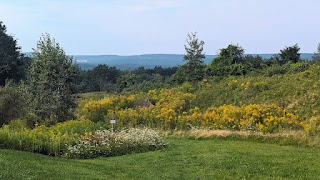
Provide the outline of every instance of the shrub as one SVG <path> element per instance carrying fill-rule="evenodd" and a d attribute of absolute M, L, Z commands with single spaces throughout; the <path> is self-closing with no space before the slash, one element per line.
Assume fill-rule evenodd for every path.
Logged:
<path fill-rule="evenodd" d="M 0 87 L 0 126 L 1 126 L 10 122 L 11 120 L 23 117 L 26 113 L 26 100 L 24 94 L 19 87 L 15 87 L 10 84 L 12 83 L 8 83 L 5 87 Z"/>
<path fill-rule="evenodd" d="M 24 120 L 16 120 L 18 121 L 13 121 L 10 125 L 6 125 L 0 129 L 0 148 L 4 148 L 35 152 L 48 155 L 60 156 L 63 151 L 67 148 L 65 144 L 71 144 L 79 141 L 81 135 L 87 132 L 94 131 L 98 129 L 97 125 L 92 122 L 87 120 L 77 121 L 74 120 L 63 123 L 58 123 L 57 125 L 50 127 L 43 125 L 36 125 L 33 129 L 23 128 L 24 124 Z"/>
<path fill-rule="evenodd" d="M 279 65 L 275 64 L 269 67 L 264 70 L 265 74 L 270 77 L 271 76 L 273 76 L 279 74 L 285 74 L 287 73 L 289 69 L 288 65 Z"/>
<path fill-rule="evenodd" d="M 32 129 L 26 128 L 27 124 L 25 120 L 15 120 L 0 129 L 0 148 L 13 149 L 38 153 L 55 156 L 61 156 L 83 158 L 90 158 L 100 156 L 112 156 L 158 149 L 164 146 L 162 140 L 158 132 L 150 129 L 136 129 L 136 128 L 124 130 L 114 133 L 107 130 L 100 130 L 100 125 L 87 120 L 78 121 L 74 120 L 67 121 L 63 123 L 59 123 L 50 127 L 43 125 L 37 125 Z"/>
<path fill-rule="evenodd" d="M 28 124 L 26 119 L 18 119 L 10 121 L 9 126 L 9 128 L 13 130 L 18 130 L 16 131 L 20 130 L 23 130 L 28 128 Z"/>
<path fill-rule="evenodd" d="M 99 130 L 92 133 L 87 133 L 78 143 L 74 145 L 70 145 L 64 155 L 67 157 L 76 158 L 91 158 L 99 156 L 113 156 L 136 152 L 142 152 L 150 150 L 155 150 L 163 147 L 164 145 L 161 137 L 158 132 L 150 129 L 141 129 L 134 128 L 130 129 L 124 130 L 114 133 L 108 130 Z"/>
<path fill-rule="evenodd" d="M 114 114 L 118 118 L 117 123 L 117 127 L 131 127 L 144 126 L 166 130 L 181 129 L 186 129 L 191 126 L 195 126 L 216 129 L 249 130 L 255 131 L 270 132 L 278 131 L 282 129 L 301 129 L 302 125 L 299 120 L 299 116 L 286 109 L 275 104 L 251 104 L 239 106 L 231 105 L 213 106 L 203 109 L 196 106 L 192 106 L 191 103 L 196 96 L 191 93 L 184 93 L 178 88 L 173 89 L 151 90 L 148 94 L 150 100 L 155 103 L 147 106 L 137 106 L 133 108 L 129 108 L 114 100 L 114 98 L 98 100 L 90 100 L 82 106 L 91 111 L 83 111 L 83 117 L 89 118 L 97 116 L 108 117 Z M 246 91 L 252 88 L 249 81 L 241 83 L 233 79 L 227 86 L 235 86 L 234 88 Z M 265 82 L 254 83 L 254 88 L 265 89 L 268 87 Z M 95 104 L 103 104 L 103 102 L 110 102 L 108 106 L 97 106 L 100 108 L 96 108 Z M 121 99 L 130 99 L 130 96 L 126 97 L 125 96 Z"/>

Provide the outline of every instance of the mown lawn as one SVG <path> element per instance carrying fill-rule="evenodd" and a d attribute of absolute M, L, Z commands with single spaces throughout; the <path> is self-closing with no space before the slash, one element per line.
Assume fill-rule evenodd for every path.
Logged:
<path fill-rule="evenodd" d="M 272 144 L 252 142 L 224 140 L 218 139 L 199 140 L 179 139 L 165 139 L 169 146 L 163 150 L 144 153 L 127 155 L 118 157 L 102 158 L 83 160 L 60 158 L 10 150 L 0 150 L 0 179 L 318 179 L 320 176 L 320 149 L 290 146 L 281 146 Z"/>

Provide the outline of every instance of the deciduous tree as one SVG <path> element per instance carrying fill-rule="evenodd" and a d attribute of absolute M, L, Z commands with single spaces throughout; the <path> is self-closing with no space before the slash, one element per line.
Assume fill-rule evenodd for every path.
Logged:
<path fill-rule="evenodd" d="M 63 121 L 71 117 L 72 113 L 72 109 L 75 105 L 73 95 L 73 84 L 76 73 L 76 66 L 72 63 L 72 58 L 66 55 L 64 51 L 60 46 L 49 34 L 44 34 L 37 43 L 37 47 L 34 51 L 34 56 L 29 73 L 28 82 L 28 91 L 30 94 L 31 99 L 30 106 L 33 113 L 45 120 L 56 121 Z"/>
<path fill-rule="evenodd" d="M 242 56 L 244 55 L 244 50 L 241 46 L 237 45 L 230 44 L 228 47 L 220 49 L 220 52 L 218 56 L 212 60 L 212 62 L 207 66 L 206 71 L 208 75 L 222 76 L 231 75 L 242 75 L 246 73 L 247 65 L 248 64 L 244 64 L 245 60 L 246 59 Z"/>
<path fill-rule="evenodd" d="M 295 63 L 299 61 L 300 61 L 300 55 L 299 50 L 300 52 L 300 48 L 297 43 L 296 45 L 295 43 L 295 45 L 288 47 L 283 48 L 285 49 L 280 50 L 279 57 L 280 55 L 280 64 L 285 64 L 283 63 L 291 62 Z"/>

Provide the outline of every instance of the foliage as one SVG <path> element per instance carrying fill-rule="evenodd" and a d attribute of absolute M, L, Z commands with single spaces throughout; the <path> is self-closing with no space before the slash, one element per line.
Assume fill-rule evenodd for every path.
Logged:
<path fill-rule="evenodd" d="M 21 53 L 20 52 L 20 48 L 17 44 L 17 40 L 15 40 L 13 36 L 7 34 L 7 29 L 5 25 L 0 20 L 0 86 L 4 86 L 7 79 L 11 79 L 15 81 L 19 81 L 19 80 L 24 78 L 25 74 L 24 74 L 27 63 L 28 58 L 23 57 Z"/>
<path fill-rule="evenodd" d="M 204 43 L 203 41 L 199 41 L 196 33 L 190 33 L 192 34 L 188 34 L 187 41 L 188 45 L 185 45 L 185 48 L 186 54 L 184 54 L 184 60 L 188 62 L 184 65 L 183 71 L 184 70 L 185 72 L 185 80 L 194 83 L 204 78 L 204 71 L 205 65 L 203 60 L 205 57 L 204 53 L 202 52 Z"/>
<path fill-rule="evenodd" d="M 86 118 L 91 120 L 94 122 L 105 121 L 109 121 L 109 117 L 111 117 L 115 112 L 116 111 L 122 109 L 131 109 L 136 105 L 134 101 L 138 99 L 136 95 L 133 95 L 129 96 L 117 96 L 105 97 L 101 99 L 84 99 L 80 100 L 79 105 L 77 109 L 77 113 L 80 119 L 81 118 Z"/>
<path fill-rule="evenodd" d="M 169 85 L 168 82 L 171 76 L 177 71 L 177 67 L 172 67 L 164 68 L 160 66 L 157 66 L 153 69 L 145 69 L 144 67 L 140 67 L 136 69 L 123 71 L 118 70 L 114 67 L 110 67 L 106 65 L 100 65 L 95 68 L 91 70 L 80 70 L 79 74 L 76 78 L 76 92 L 96 92 L 101 91 L 114 93 L 125 92 L 146 92 L 152 89 L 164 87 Z"/>
<path fill-rule="evenodd" d="M 239 106 L 253 104 L 275 104 L 280 107 L 289 109 L 296 114 L 303 120 L 307 119 L 313 116 L 313 111 L 320 111 L 319 96 L 319 80 L 320 70 L 318 65 L 312 65 L 302 72 L 292 72 L 292 74 L 275 74 L 269 77 L 265 75 L 245 76 L 218 78 L 217 77 L 208 79 L 208 83 L 199 83 L 200 89 L 194 93 L 197 98 L 193 101 L 193 105 L 198 106 L 201 110 L 211 106 L 221 106 L 226 104 Z M 291 67 L 299 64 L 290 64 L 289 69 L 295 69 Z"/>
<path fill-rule="evenodd" d="M 131 70 L 123 72 L 121 78 L 120 76 L 117 80 L 118 89 L 123 92 L 147 92 L 152 89 L 157 88 L 163 87 L 165 82 L 167 78 L 169 77 L 165 74 L 168 73 L 171 75 L 166 69 L 163 69 L 163 72 L 161 72 L 162 68 L 157 70 L 147 70 L 143 68 L 145 67 L 141 67 L 139 68 L 131 71 Z M 162 75 L 158 73 L 164 73 L 163 75 Z"/>
<path fill-rule="evenodd" d="M 244 50 L 241 46 L 231 44 L 226 48 L 221 49 L 219 55 L 214 59 L 212 61 L 206 68 L 206 73 L 211 76 L 215 75 L 216 76 L 240 75 L 243 75 L 247 73 L 246 71 L 249 69 L 250 65 L 251 64 L 245 63 L 245 58 L 243 57 L 244 53 Z M 253 57 L 249 57 L 247 58 L 251 58 Z"/>
<path fill-rule="evenodd" d="M 77 111 L 78 117 L 90 119 L 96 122 L 100 121 L 104 122 L 108 121 L 113 114 L 118 118 L 117 127 L 130 127 L 145 126 L 163 129 L 188 129 L 195 126 L 207 128 L 220 129 L 247 130 L 267 132 L 281 131 L 285 129 L 302 129 L 308 123 L 308 119 L 319 114 L 320 110 L 319 98 L 319 80 L 320 70 L 318 65 L 308 65 L 306 70 L 303 61 L 295 64 L 290 64 L 289 69 L 292 74 L 276 75 L 269 77 L 263 75 L 257 76 L 220 78 L 218 77 L 205 79 L 197 84 L 197 87 L 192 86 L 189 82 L 175 88 L 149 90 L 148 94 L 143 93 L 114 96 L 110 95 L 100 99 L 91 99 L 85 98 L 81 100 Z"/>
<path fill-rule="evenodd" d="M 296 45 L 295 43 L 295 45 L 288 47 L 283 48 L 285 49 L 280 50 L 279 57 L 280 55 L 280 64 L 283 64 L 287 62 L 291 62 L 295 63 L 299 61 L 300 61 L 300 55 L 299 50 L 300 52 L 300 48 L 297 43 Z"/>
<path fill-rule="evenodd" d="M 78 78 L 79 79 L 77 83 L 78 88 L 77 91 L 83 92 L 104 91 L 114 92 L 117 91 L 116 83 L 117 81 L 118 76 L 120 76 L 120 71 L 118 70 L 114 67 L 110 67 L 104 64 L 99 64 L 99 65 L 91 70 L 85 71 L 81 71 Z"/>
<path fill-rule="evenodd" d="M 99 100 L 89 99 L 85 99 L 80 102 L 78 113 L 80 117 L 87 118 L 97 122 L 98 121 L 109 121 L 108 117 L 111 117 L 114 113 L 119 119 L 117 126 L 123 127 L 133 127 L 141 125 L 144 125 L 155 128 L 172 129 L 177 126 L 177 119 L 176 117 L 177 113 L 182 113 L 182 111 L 189 109 L 190 103 L 194 97 L 191 93 L 182 93 L 179 89 L 162 89 L 160 90 L 150 90 L 147 97 L 143 98 L 143 95 L 117 96 L 106 97 Z"/>
<path fill-rule="evenodd" d="M 241 46 L 237 45 L 230 44 L 227 48 L 222 48 L 218 56 L 218 62 L 219 60 L 225 65 L 230 65 L 244 62 L 244 58 L 243 57 L 244 53 L 244 49 Z"/>
<path fill-rule="evenodd" d="M 82 100 L 79 112 L 82 117 L 98 121 L 108 121 L 113 113 L 118 117 L 117 126 L 122 127 L 133 127 L 142 125 L 155 128 L 166 129 L 186 129 L 195 126 L 216 129 L 251 130 L 255 131 L 270 132 L 277 131 L 283 129 L 302 129 L 303 124 L 299 122 L 299 117 L 290 112 L 286 108 L 282 108 L 274 104 L 261 104 L 263 105 L 251 104 L 240 107 L 229 105 L 224 105 L 217 107 L 209 107 L 204 110 L 198 108 L 191 105 L 196 96 L 191 93 L 184 93 L 179 88 L 171 89 L 153 90 L 149 91 L 148 96 L 151 102 L 149 105 L 132 106 L 136 96 L 106 97 L 100 100 Z M 249 89 L 250 83 L 240 84 L 243 89 Z M 258 85 L 256 86 L 265 88 L 265 85 Z"/>
<path fill-rule="evenodd" d="M 65 156 L 75 158 L 91 158 L 99 156 L 106 156 L 104 157 L 113 156 L 127 154 L 127 153 L 140 152 L 159 149 L 163 147 L 162 139 L 158 132 L 153 130 L 144 128 L 145 129 L 131 129 L 119 131 L 114 133 L 110 131 L 106 130 L 99 130 L 92 133 L 88 133 L 75 145 L 70 145 L 65 153 Z"/>
<path fill-rule="evenodd" d="M 67 56 L 64 51 L 54 39 L 51 39 L 50 35 L 46 34 L 38 41 L 37 48 L 34 53 L 34 57 L 31 66 L 27 86 L 29 94 L 30 92 L 31 101 L 29 105 L 33 113 L 45 120 L 56 121 L 61 122 L 71 117 L 72 115 L 72 108 L 75 106 L 72 94 L 73 92 L 73 83 L 76 72 L 75 66 L 72 62 L 72 58 Z"/>
<path fill-rule="evenodd" d="M 100 156 L 110 156 L 121 155 L 134 152 L 139 152 L 158 149 L 163 147 L 162 139 L 156 131 L 149 129 L 130 129 L 124 130 L 114 133 L 107 130 L 99 130 L 104 128 L 99 126 L 101 125 L 88 120 L 77 121 L 72 120 L 49 127 L 42 125 L 36 125 L 33 129 L 29 129 L 25 120 L 14 120 L 0 129 L 0 148 L 14 149 L 19 150 L 34 152 L 55 156 L 61 156 L 85 158 L 90 158 Z"/>
<path fill-rule="evenodd" d="M 316 136 L 320 134 L 320 116 L 313 116 L 315 117 L 311 117 L 306 124 L 305 123 L 304 129 L 307 134 L 307 135 L 312 136 Z"/>
<path fill-rule="evenodd" d="M 13 86 L 12 83 L 7 83 L 4 87 L 0 87 L 0 126 L 9 122 L 14 119 L 20 118 L 26 115 L 27 111 L 26 104 L 26 98 L 23 90 L 19 87 Z"/>
<path fill-rule="evenodd" d="M 0 130 L 0 147 L 3 148 L 20 150 L 40 153 L 49 155 L 60 156 L 67 148 L 66 144 L 71 144 L 77 142 L 80 138 L 83 133 L 87 131 L 91 131 L 97 129 L 96 125 L 90 121 L 86 120 L 78 121 L 68 121 L 64 123 L 59 123 L 55 126 L 49 127 L 42 125 L 36 125 L 36 127 L 32 129 L 23 126 L 24 121 L 18 120 L 19 121 L 14 121 L 9 125 L 3 126 Z"/>
<path fill-rule="evenodd" d="M 254 89 L 260 92 L 262 92 L 270 89 L 269 85 L 264 81 L 260 81 L 255 83 L 254 82 L 253 87 Z"/>

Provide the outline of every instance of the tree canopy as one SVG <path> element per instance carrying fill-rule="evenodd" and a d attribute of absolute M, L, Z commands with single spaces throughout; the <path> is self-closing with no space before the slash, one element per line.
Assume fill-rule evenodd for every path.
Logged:
<path fill-rule="evenodd" d="M 279 53 L 281 64 L 283 64 L 287 62 L 291 62 L 295 63 L 299 61 L 300 61 L 300 55 L 299 50 L 300 52 L 300 48 L 297 43 L 296 45 L 295 43 L 295 45 L 287 47 L 283 48 L 285 49 L 280 50 L 280 53 Z"/>
<path fill-rule="evenodd" d="M 206 71 L 208 75 L 224 76 L 227 75 L 240 75 L 244 74 L 245 69 L 246 69 L 244 64 L 245 60 L 244 55 L 244 50 L 241 46 L 237 45 L 230 44 L 228 47 L 220 49 L 220 52 L 217 57 L 213 59 L 211 63 L 207 66 Z"/>
<path fill-rule="evenodd" d="M 73 92 L 73 84 L 76 73 L 76 66 L 72 62 L 72 58 L 66 55 L 64 51 L 55 40 L 51 38 L 49 34 L 44 34 L 37 43 L 37 47 L 34 51 L 34 56 L 29 73 L 28 80 L 28 88 L 31 98 L 31 106 L 33 113 L 45 120 L 62 121 L 71 117 L 71 110 L 74 106 L 74 102 L 72 94 Z"/>
<path fill-rule="evenodd" d="M 24 64 L 22 56 L 20 52 L 20 48 L 17 44 L 17 42 L 14 38 L 13 36 L 7 34 L 7 29 L 5 25 L 0 20 L 0 86 L 4 86 L 7 79 L 11 79 L 17 81 L 22 78 L 24 69 L 21 68 Z"/>

